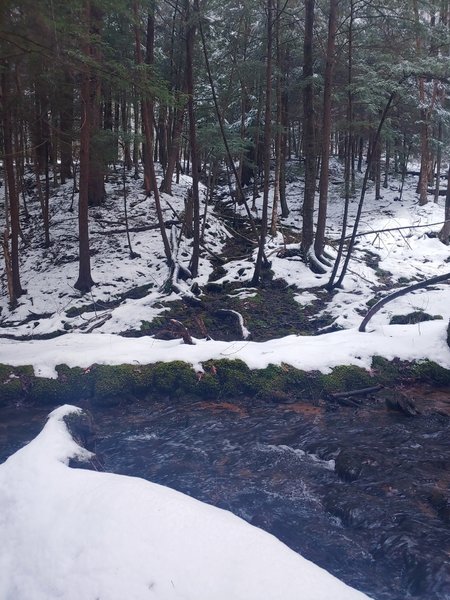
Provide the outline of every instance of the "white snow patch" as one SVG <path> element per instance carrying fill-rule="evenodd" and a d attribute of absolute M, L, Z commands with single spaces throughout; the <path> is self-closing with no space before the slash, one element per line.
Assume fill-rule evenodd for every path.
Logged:
<path fill-rule="evenodd" d="M 196 371 L 202 371 L 202 363 L 212 359 L 241 359 L 252 369 L 266 368 L 269 364 L 287 364 L 302 370 L 319 370 L 326 373 L 336 366 L 350 364 L 369 369 L 374 355 L 382 356 L 389 360 L 396 358 L 407 361 L 426 359 L 434 361 L 446 368 L 450 368 L 450 349 L 446 343 L 446 321 L 438 320 L 412 325 L 394 325 L 378 327 L 365 334 L 352 329 L 315 336 L 289 336 L 264 342 L 253 342 L 249 341 L 229 342 L 197 339 L 195 346 L 187 345 L 180 340 L 163 341 L 148 337 L 126 338 L 111 334 L 70 334 L 53 340 L 21 341 L 3 340 L 0 349 L 0 363 L 16 366 L 33 365 L 36 376 L 57 378 L 56 365 L 63 364 L 73 367 L 89 368 L 93 363 L 114 365 L 125 364 L 146 364 L 179 360 L 190 363 Z"/>

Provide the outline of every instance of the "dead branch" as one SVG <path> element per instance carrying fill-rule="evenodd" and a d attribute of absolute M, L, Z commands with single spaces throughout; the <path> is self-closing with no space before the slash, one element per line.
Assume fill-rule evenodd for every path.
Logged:
<path fill-rule="evenodd" d="M 178 334 L 182 337 L 184 343 L 190 345 L 195 345 L 189 332 L 185 326 L 179 321 L 174 319 L 170 319 L 170 324 L 172 325 L 172 329 L 173 333 Z"/>
<path fill-rule="evenodd" d="M 370 308 L 360 325 L 359 330 L 361 332 L 365 332 L 367 325 L 373 316 L 385 305 L 395 299 L 416 290 L 425 288 L 431 285 L 443 282 L 450 279 L 450 273 L 446 273 L 442 275 L 433 277 L 399 290 L 385 297 L 380 300 Z"/>
<path fill-rule="evenodd" d="M 329 397 L 335 399 L 368 394 L 380 391 L 384 387 L 381 385 L 377 385 L 375 386 L 359 389 L 344 392 L 332 393 L 328 393 Z"/>
<path fill-rule="evenodd" d="M 355 237 L 360 237 L 373 234 L 377 234 L 404 230 L 409 229 L 413 229 L 431 227 L 444 224 L 450 221 L 448 220 L 444 221 L 427 224 L 417 225 L 404 226 L 392 228 L 382 229 L 378 230 L 368 231 L 357 233 Z M 345 239 L 348 239 L 352 236 L 348 235 Z"/>
<path fill-rule="evenodd" d="M 128 229 L 129 232 L 143 232 L 152 230 L 159 229 L 159 224 L 154 224 L 156 225 L 138 226 Z M 118 229 L 114 230 L 106 230 L 92 231 L 93 235 L 105 235 L 122 234 L 128 231 L 125 229 Z M 180 223 L 176 221 L 169 221 L 164 223 L 166 226 L 177 225 Z"/>

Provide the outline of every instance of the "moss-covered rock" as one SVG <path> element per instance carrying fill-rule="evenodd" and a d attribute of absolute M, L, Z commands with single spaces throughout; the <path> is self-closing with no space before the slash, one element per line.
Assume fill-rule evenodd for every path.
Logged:
<path fill-rule="evenodd" d="M 214 373 L 220 387 L 221 396 L 227 397 L 254 396 L 258 390 L 255 380 L 254 373 L 242 360 L 231 360 L 221 359 L 223 360 L 208 361 L 205 365 L 210 371 Z"/>
<path fill-rule="evenodd" d="M 65 402 L 64 393 L 64 386 L 56 379 L 37 377 L 32 380 L 31 385 L 27 393 L 27 399 L 31 400 L 43 406 L 53 406 L 57 404 L 62 404 Z"/>
<path fill-rule="evenodd" d="M 441 320 L 444 318 L 440 315 L 431 315 L 422 311 L 416 311 L 403 315 L 394 315 L 390 320 L 390 324 L 417 324 L 423 322 L 434 320 Z"/>
<path fill-rule="evenodd" d="M 70 368 L 66 365 L 57 365 L 56 370 L 58 374 L 58 381 L 61 385 L 63 392 L 63 398 L 64 402 L 70 402 L 77 401 L 91 397 L 93 390 L 94 383 L 91 369 L 82 369 L 78 367 Z"/>
<path fill-rule="evenodd" d="M 402 362 L 397 359 L 392 360 L 388 360 L 380 356 L 373 356 L 371 369 L 377 383 L 386 386 L 392 385 L 400 380 L 400 379 L 410 375 L 410 365 L 406 363 Z"/>
<path fill-rule="evenodd" d="M 96 403 L 108 405 L 116 403 L 124 399 L 128 399 L 133 396 L 134 386 L 133 369 L 133 365 L 118 365 L 114 366 L 106 365 L 94 365 L 91 370 L 94 383 L 93 398 Z"/>
<path fill-rule="evenodd" d="M 425 360 L 414 364 L 411 369 L 414 378 L 429 383 L 440 386 L 450 386 L 450 370 L 444 368 L 432 361 Z"/>
<path fill-rule="evenodd" d="M 286 391 L 286 370 L 279 366 L 273 365 L 269 365 L 267 368 L 260 370 L 254 372 L 254 378 L 255 384 L 258 389 L 257 394 L 258 398 L 270 400 L 276 400 L 288 395 Z"/>
<path fill-rule="evenodd" d="M 4 406 L 12 402 L 15 402 L 19 399 L 21 399 L 24 393 L 21 381 L 18 377 L 11 374 L 11 376 L 0 382 L 0 406 Z"/>
<path fill-rule="evenodd" d="M 158 363 L 153 366 L 153 387 L 154 391 L 160 394 L 175 397 L 179 397 L 193 393 L 197 383 L 197 377 L 192 367 L 188 364 L 181 361 L 176 361 L 168 363 Z"/>
<path fill-rule="evenodd" d="M 352 365 L 346 365 L 344 366 L 339 366 L 334 368 L 331 373 L 323 377 L 324 390 L 329 393 L 353 390 L 373 386 L 375 381 L 368 371 L 359 367 Z"/>

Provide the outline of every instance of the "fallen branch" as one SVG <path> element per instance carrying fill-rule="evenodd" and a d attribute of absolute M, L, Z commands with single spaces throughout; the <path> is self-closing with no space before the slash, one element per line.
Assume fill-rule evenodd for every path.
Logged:
<path fill-rule="evenodd" d="M 154 224 L 156 225 L 138 226 L 128 229 L 129 232 L 143 232 L 152 230 L 159 229 L 159 224 Z M 92 232 L 93 235 L 105 235 L 122 234 L 128 231 L 125 229 L 118 229 L 114 230 L 101 230 Z M 167 221 L 164 226 L 170 226 L 180 224 L 176 221 Z"/>
<path fill-rule="evenodd" d="M 378 385 L 365 388 L 348 391 L 347 392 L 329 393 L 329 397 L 335 399 L 368 394 L 380 391 L 384 387 L 381 385 Z"/>
<path fill-rule="evenodd" d="M 355 237 L 359 237 L 374 234 L 385 233 L 395 231 L 399 231 L 407 229 L 413 229 L 431 227 L 444 224 L 450 221 L 449 220 L 427 224 L 417 225 L 404 226 L 392 228 L 383 229 L 379 230 L 368 231 L 357 233 Z M 349 239 L 353 236 L 349 235 L 344 239 Z"/>
<path fill-rule="evenodd" d="M 373 305 L 367 313 L 360 325 L 359 330 L 361 332 L 365 332 L 367 325 L 373 316 L 385 305 L 395 299 L 416 290 L 425 288 L 431 285 L 443 282 L 450 279 L 450 273 L 446 273 L 442 275 L 433 277 L 399 290 L 383 298 Z"/>
<path fill-rule="evenodd" d="M 182 338 L 184 343 L 188 345 L 195 345 L 189 332 L 185 326 L 179 321 L 174 319 L 170 319 L 170 323 L 172 326 L 172 332 L 175 334 L 179 334 Z"/>

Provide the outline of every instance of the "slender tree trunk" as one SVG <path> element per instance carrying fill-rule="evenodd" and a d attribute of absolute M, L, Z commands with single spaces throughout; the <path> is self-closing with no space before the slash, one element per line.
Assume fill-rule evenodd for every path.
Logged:
<path fill-rule="evenodd" d="M 79 234 L 79 275 L 74 287 L 82 293 L 88 292 L 94 283 L 91 276 L 89 235 L 88 204 L 88 195 L 91 135 L 92 119 L 92 113 L 94 109 L 94 102 L 95 92 L 91 88 L 91 76 L 89 62 L 91 52 L 90 43 L 88 40 L 84 51 L 87 59 L 81 78 L 81 89 L 80 89 L 82 108 L 80 138 L 80 160 L 78 216 Z M 84 0 L 84 16 L 88 31 L 90 32 L 91 12 L 90 0 Z"/>
<path fill-rule="evenodd" d="M 289 71 L 289 51 L 285 50 L 282 54 L 282 68 L 283 75 L 281 97 L 281 127 L 280 166 L 280 194 L 281 216 L 284 218 L 288 217 L 290 211 L 287 203 L 286 192 L 286 171 L 287 145 L 290 127 L 289 126 L 289 97 L 287 89 L 287 74 Z"/>
<path fill-rule="evenodd" d="M 98 73 L 91 71 L 90 91 L 92 110 L 90 128 L 91 126 L 89 157 L 89 161 L 88 200 L 89 206 L 100 206 L 104 201 L 106 196 L 105 185 L 105 175 L 104 160 L 102 155 L 103 151 L 103 145 L 100 140 L 101 133 L 101 110 L 100 106 L 101 86 L 101 81 Z M 91 3 L 91 32 L 96 40 L 100 35 L 102 19 L 102 11 Z M 93 45 L 91 42 L 91 58 L 95 61 L 100 63 L 102 59 L 102 54 L 97 41 Z"/>
<path fill-rule="evenodd" d="M 386 140 L 386 152 L 385 169 L 385 173 L 384 177 L 383 188 L 387 189 L 388 188 L 389 180 L 390 160 L 391 144 L 389 140 Z"/>
<path fill-rule="evenodd" d="M 440 182 L 440 177 L 442 157 L 442 146 L 443 128 L 442 121 L 440 118 L 438 125 L 438 133 L 437 148 L 436 167 L 436 171 L 434 201 L 437 204 L 439 200 Z"/>
<path fill-rule="evenodd" d="M 347 130 L 346 134 L 347 138 L 347 150 L 345 154 L 345 195 L 341 235 L 337 255 L 333 265 L 332 273 L 326 287 L 330 292 L 335 286 L 335 280 L 340 264 L 343 255 L 346 238 L 351 189 L 351 166 L 350 147 L 353 142 L 353 93 L 352 89 L 353 77 L 353 36 L 354 14 L 354 0 L 350 0 L 350 11 L 348 25 L 348 55 L 347 78 L 347 109 L 346 114 L 347 126 Z M 360 160 L 362 164 L 363 142 L 363 138 L 361 136 L 359 145 L 360 153 Z M 365 174 L 368 175 L 368 169 Z"/>
<path fill-rule="evenodd" d="M 171 195 L 172 193 L 172 181 L 177 162 L 179 156 L 181 135 L 183 130 L 184 118 L 185 110 L 183 106 L 177 109 L 175 116 L 175 120 L 173 134 L 168 155 L 167 166 L 161 186 L 161 191 Z"/>
<path fill-rule="evenodd" d="M 123 159 L 126 170 L 129 171 L 131 170 L 133 165 L 131 155 L 130 141 L 128 133 L 129 133 L 129 108 L 127 99 L 127 95 L 128 94 L 124 93 L 121 100 L 121 116 L 122 130 L 124 135 L 123 146 Z"/>
<path fill-rule="evenodd" d="M 280 37 L 280 22 L 281 18 L 280 9 L 280 0 L 276 0 L 275 42 L 276 50 L 276 86 L 275 90 L 276 102 L 275 159 L 275 175 L 273 195 L 273 200 L 270 235 L 275 236 L 277 232 L 278 222 L 278 207 L 280 200 L 280 186 L 281 164 L 281 117 L 282 113 L 281 98 L 281 60 Z"/>
<path fill-rule="evenodd" d="M 193 60 L 195 33 L 195 25 L 192 21 L 192 14 L 190 8 L 190 0 L 186 0 L 185 5 L 185 11 L 187 24 L 186 39 L 186 79 L 188 99 L 189 138 L 192 168 L 192 192 L 193 214 L 193 247 L 190 265 L 190 270 L 193 278 L 197 277 L 198 273 L 200 242 L 200 211 L 199 188 L 199 161 L 194 104 L 194 89 Z M 195 15 L 199 17 L 196 5 Z"/>
<path fill-rule="evenodd" d="M 446 198 L 445 201 L 445 222 L 439 234 L 439 238 L 444 244 L 448 245 L 450 242 L 450 164 L 448 170 Z"/>
<path fill-rule="evenodd" d="M 5 264 L 7 276 L 11 307 L 16 307 L 18 298 L 24 293 L 20 279 L 19 256 L 19 238 L 20 232 L 19 209 L 19 199 L 14 169 L 14 149 L 12 140 L 11 123 L 11 105 L 9 73 L 9 66 L 6 61 L 1 65 L 3 68 L 3 72 L 1 76 L 1 103 L 3 118 L 3 129 L 4 163 L 8 192 L 9 223 L 10 227 L 11 251 L 9 254 L 8 233 L 6 230 L 4 238 Z"/>
<path fill-rule="evenodd" d="M 270 169 L 271 147 L 271 109 L 272 87 L 272 57 L 273 35 L 273 15 L 274 9 L 273 0 L 267 0 L 267 43 L 266 72 L 266 93 L 265 104 L 264 127 L 264 178 L 263 201 L 261 220 L 261 227 L 260 231 L 258 252 L 252 282 L 253 285 L 258 285 L 261 279 L 262 267 L 267 230 L 268 208 Z"/>
<path fill-rule="evenodd" d="M 371 153 L 368 158 L 368 162 L 362 185 L 359 203 L 352 232 L 343 267 L 338 280 L 335 285 L 335 287 L 340 287 L 346 274 L 354 246 L 364 203 L 370 171 L 372 166 L 373 154 Z M 395 92 L 392 92 L 382 114 L 374 140 L 374 146 L 378 143 L 384 123 L 396 94 Z"/>
<path fill-rule="evenodd" d="M 316 163 L 314 105 L 313 66 L 313 35 L 315 0 L 304 0 L 305 13 L 304 55 L 303 76 L 305 83 L 303 94 L 304 136 L 305 170 L 305 181 L 303 207 L 303 218 L 301 251 L 305 261 L 309 263 L 311 258 L 311 252 L 314 239 L 314 225 L 313 221 L 316 181 Z"/>
<path fill-rule="evenodd" d="M 332 89 L 334 65 L 335 43 L 337 24 L 337 14 L 338 0 L 330 0 L 329 9 L 328 38 L 327 43 L 326 62 L 324 78 L 323 106 L 322 129 L 322 158 L 319 183 L 319 201 L 317 227 L 315 239 L 315 253 L 319 260 L 324 251 L 325 239 L 325 232 L 328 202 L 330 146 L 331 128 Z"/>

